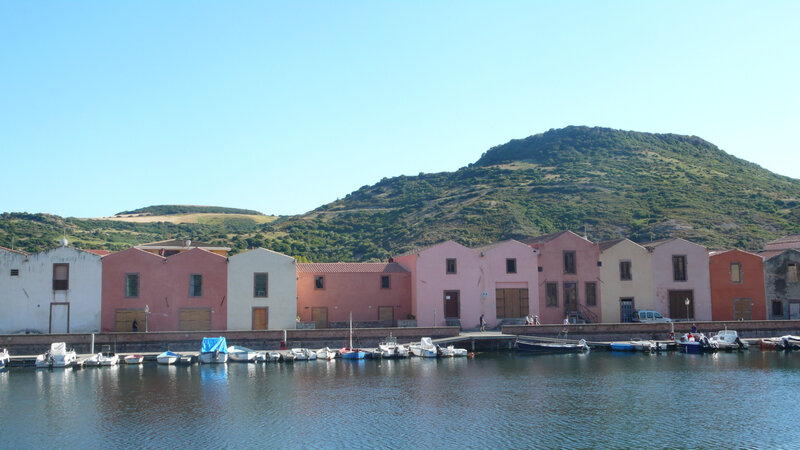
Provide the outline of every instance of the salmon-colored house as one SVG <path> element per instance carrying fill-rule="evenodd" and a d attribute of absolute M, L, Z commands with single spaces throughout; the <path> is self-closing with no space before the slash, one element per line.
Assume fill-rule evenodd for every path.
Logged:
<path fill-rule="evenodd" d="M 545 324 L 562 323 L 566 317 L 572 323 L 582 322 L 593 323 L 600 322 L 601 318 L 599 255 L 598 245 L 570 231 L 562 232 L 526 239 L 522 242 L 538 250 L 539 296 L 540 321 Z"/>
<path fill-rule="evenodd" d="M 315 328 L 335 328 L 348 326 L 351 312 L 353 322 L 360 326 L 391 327 L 396 326 L 398 320 L 405 320 L 411 312 L 411 277 L 409 271 L 398 263 L 297 263 L 297 313 L 301 322 L 315 322 Z"/>
<path fill-rule="evenodd" d="M 711 252 L 709 258 L 709 267 L 711 296 L 712 320 L 717 321 L 750 320 L 766 320 L 766 298 L 764 278 L 764 260 L 762 256 L 740 250 L 736 249 L 718 252 Z"/>
<path fill-rule="evenodd" d="M 225 257 L 200 248 L 195 248 L 165 257 L 135 247 L 103 257 L 101 331 L 160 331 L 227 330 L 227 261 Z"/>
<path fill-rule="evenodd" d="M 450 325 L 468 329 L 478 328 L 481 314 L 492 329 L 504 321 L 521 321 L 524 316 L 538 314 L 538 291 L 537 252 L 519 241 L 509 240 L 473 250 L 451 240 L 414 252 L 396 257 L 392 259 L 410 270 L 412 289 L 411 299 L 412 313 L 416 318 L 419 326 L 439 326 Z"/>

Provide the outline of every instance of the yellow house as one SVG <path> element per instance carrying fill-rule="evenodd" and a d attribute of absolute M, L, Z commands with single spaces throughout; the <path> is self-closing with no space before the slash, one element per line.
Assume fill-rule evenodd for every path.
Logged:
<path fill-rule="evenodd" d="M 618 239 L 600 243 L 600 274 L 602 294 L 601 299 L 601 319 L 603 323 L 611 323 L 630 322 L 633 310 L 643 310 L 654 309 L 652 282 L 651 255 L 646 248 L 627 239 Z"/>

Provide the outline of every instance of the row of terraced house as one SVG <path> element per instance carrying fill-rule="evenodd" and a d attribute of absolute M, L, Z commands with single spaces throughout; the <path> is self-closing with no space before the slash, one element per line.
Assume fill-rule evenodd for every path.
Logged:
<path fill-rule="evenodd" d="M 644 243 L 621 239 L 596 243 L 567 230 L 559 233 L 522 240 L 511 240 L 473 249 L 450 240 L 377 263 L 298 263 L 292 257 L 261 248 L 229 256 L 229 248 L 185 240 L 171 240 L 136 246 L 117 253 L 81 250 L 67 245 L 33 254 L 0 247 L 0 334 L 41 333 L 219 330 L 276 330 L 300 327 L 314 328 L 346 327 L 350 318 L 359 326 L 459 326 L 465 329 L 477 328 L 482 315 L 490 328 L 536 316 L 541 324 L 631 322 L 633 310 L 653 310 L 674 319 L 709 321 L 800 319 L 800 236 L 789 236 L 769 243 L 758 253 L 736 250 L 714 251 L 680 238 Z"/>

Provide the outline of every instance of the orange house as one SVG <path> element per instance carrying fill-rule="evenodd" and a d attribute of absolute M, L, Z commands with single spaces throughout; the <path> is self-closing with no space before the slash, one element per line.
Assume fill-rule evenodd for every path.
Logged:
<path fill-rule="evenodd" d="M 730 250 L 710 253 L 709 262 L 712 311 L 712 321 L 755 320 L 766 320 L 766 299 L 764 276 L 764 261 L 762 256 L 740 250 Z"/>

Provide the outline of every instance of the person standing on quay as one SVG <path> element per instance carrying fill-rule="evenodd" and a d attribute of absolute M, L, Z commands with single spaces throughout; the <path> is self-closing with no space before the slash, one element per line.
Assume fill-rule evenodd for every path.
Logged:
<path fill-rule="evenodd" d="M 479 321 L 480 323 L 480 330 L 481 332 L 485 332 L 486 322 L 484 315 L 485 314 L 481 314 Z"/>

